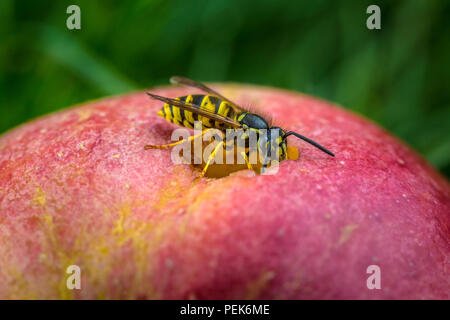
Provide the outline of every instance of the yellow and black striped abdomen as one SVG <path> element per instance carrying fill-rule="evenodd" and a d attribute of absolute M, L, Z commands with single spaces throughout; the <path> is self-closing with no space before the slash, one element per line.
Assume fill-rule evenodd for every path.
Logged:
<path fill-rule="evenodd" d="M 167 120 L 175 124 L 190 128 L 194 128 L 194 121 L 201 121 L 204 127 L 209 128 L 214 128 L 223 129 L 225 124 L 223 124 L 192 112 L 184 110 L 176 106 L 165 104 L 158 113 L 161 116 Z M 234 111 L 231 105 L 215 96 L 209 95 L 198 94 L 194 95 L 190 95 L 177 98 L 179 100 L 187 103 L 191 103 L 200 106 L 201 109 L 205 109 L 220 115 L 232 118 L 234 117 Z"/>

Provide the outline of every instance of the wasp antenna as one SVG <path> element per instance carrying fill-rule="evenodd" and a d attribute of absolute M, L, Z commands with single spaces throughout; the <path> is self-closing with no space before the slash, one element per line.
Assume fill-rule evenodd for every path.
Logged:
<path fill-rule="evenodd" d="M 293 135 L 305 141 L 319 149 L 324 152 L 333 157 L 335 156 L 332 152 L 328 150 L 314 141 L 306 137 L 295 132 L 289 131 L 291 132 L 286 133 L 285 138 L 286 139 L 288 135 Z"/>

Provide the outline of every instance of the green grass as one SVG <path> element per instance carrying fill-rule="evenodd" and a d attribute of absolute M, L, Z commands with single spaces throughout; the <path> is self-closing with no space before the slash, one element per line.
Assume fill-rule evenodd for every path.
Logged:
<path fill-rule="evenodd" d="M 114 1 L 78 1 L 81 11 L 82 29 L 78 31 L 66 29 L 66 8 L 74 1 L 28 2 L 1 0 L 0 5 L 0 109 L 0 133 L 27 120 L 54 110 L 99 97 L 167 83 L 170 75 L 179 74 L 203 81 L 234 81 L 274 86 L 304 92 L 335 102 L 365 115 L 400 137 L 422 154 L 446 175 L 450 177 L 450 91 L 448 78 L 450 74 L 450 3 L 446 1 L 377 1 L 382 13 L 382 30 L 370 31 L 365 26 L 367 16 L 365 10 L 372 1 L 316 1 L 266 0 L 252 1 L 238 0 L 170 1 L 166 0 Z"/>

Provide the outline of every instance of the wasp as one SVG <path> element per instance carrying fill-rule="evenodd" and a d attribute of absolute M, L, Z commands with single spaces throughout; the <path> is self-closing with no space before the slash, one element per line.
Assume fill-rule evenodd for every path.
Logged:
<path fill-rule="evenodd" d="M 199 82 L 178 76 L 174 76 L 169 80 L 173 84 L 182 85 L 199 89 L 207 94 L 193 94 L 179 97 L 175 99 L 161 96 L 147 92 L 151 98 L 164 102 L 164 107 L 157 113 L 171 123 L 189 128 L 194 128 L 194 121 L 200 121 L 206 129 L 199 134 L 170 144 L 162 145 L 145 145 L 144 149 L 157 149 L 171 147 L 184 142 L 192 141 L 196 138 L 203 135 L 208 129 L 217 129 L 225 133 L 226 129 L 235 129 L 250 130 L 257 134 L 257 148 L 264 158 L 261 172 L 265 171 L 269 165 L 269 153 L 278 147 L 279 161 L 287 159 L 287 137 L 291 135 L 303 140 L 331 156 L 335 157 L 334 154 L 316 142 L 300 134 L 292 131 L 287 131 L 275 126 L 270 126 L 268 121 L 262 116 L 251 112 L 226 98 L 219 93 Z M 205 175 L 212 160 L 220 147 L 226 147 L 223 141 L 216 146 L 206 162 L 200 177 Z M 249 169 L 254 169 L 248 161 L 249 151 L 242 153 Z M 248 150 L 248 135 L 242 135 L 243 139 L 246 139 L 246 146 Z M 275 140 L 270 138 L 272 136 L 278 137 Z"/>

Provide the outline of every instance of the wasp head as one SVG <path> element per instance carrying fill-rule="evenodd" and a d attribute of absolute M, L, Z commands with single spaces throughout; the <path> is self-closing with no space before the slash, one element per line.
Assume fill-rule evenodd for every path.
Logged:
<path fill-rule="evenodd" d="M 266 134 L 261 136 L 259 140 L 258 147 L 260 154 L 263 155 L 263 164 L 262 171 L 269 167 L 272 161 L 280 162 L 287 159 L 287 149 L 286 134 L 284 130 L 278 127 L 272 127 L 266 131 Z"/>

